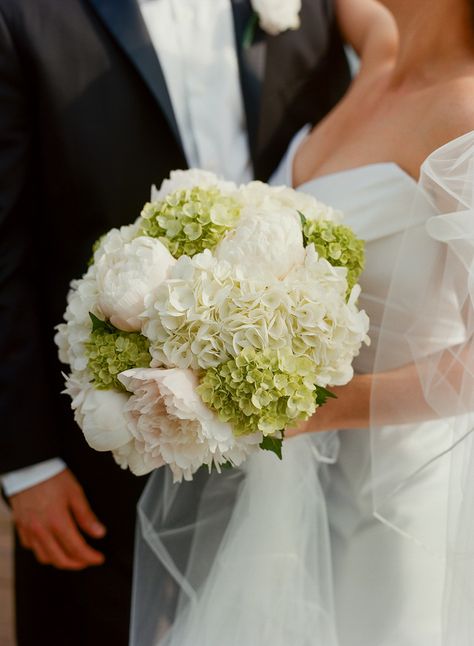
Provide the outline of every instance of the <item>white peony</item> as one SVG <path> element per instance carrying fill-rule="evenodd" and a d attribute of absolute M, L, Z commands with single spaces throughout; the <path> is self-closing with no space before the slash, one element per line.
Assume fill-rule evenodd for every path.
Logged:
<path fill-rule="evenodd" d="M 143 314 L 145 297 L 155 289 L 166 278 L 171 266 L 176 262 L 165 246 L 159 240 L 148 237 L 142 236 L 125 243 L 119 244 L 105 248 L 96 262 L 96 277 L 99 294 L 98 303 L 103 314 L 116 327 L 124 331 L 140 331 L 141 327 L 140 315 Z"/>
<path fill-rule="evenodd" d="M 85 350 L 85 344 L 89 339 L 91 331 L 91 325 L 90 312 L 98 316 L 100 315 L 97 304 L 98 300 L 98 294 L 95 267 L 91 266 L 83 278 L 71 282 L 71 288 L 67 298 L 68 304 L 64 316 L 65 323 L 59 324 L 56 329 L 55 341 L 59 350 L 59 357 L 61 362 L 70 365 L 72 372 L 86 372 L 88 361 Z"/>
<path fill-rule="evenodd" d="M 151 202 L 161 202 L 169 195 L 175 193 L 176 191 L 198 187 L 202 189 L 207 189 L 217 186 L 224 194 L 231 194 L 235 192 L 237 188 L 233 182 L 224 181 L 212 172 L 199 169 L 190 169 L 188 170 L 178 170 L 172 171 L 169 178 L 164 180 L 158 190 L 154 185 L 151 194 Z"/>
<path fill-rule="evenodd" d="M 301 0 L 251 0 L 254 11 L 258 14 L 262 29 L 272 35 L 276 35 L 289 29 L 294 30 L 299 28 L 300 24 L 299 14 L 301 10 Z"/>
<path fill-rule="evenodd" d="M 134 442 L 117 452 L 116 459 L 123 466 L 128 465 L 135 474 L 142 475 L 165 464 L 169 465 L 176 481 L 191 480 L 194 473 L 203 465 L 218 467 L 230 459 L 235 465 L 239 465 L 262 438 L 254 438 L 239 442 L 234 436 L 230 425 L 219 420 L 214 412 L 205 406 L 195 390 L 198 384 L 197 376 L 191 371 L 178 369 L 160 370 L 147 368 L 129 370 L 119 375 L 119 379 L 132 394 L 125 408 L 129 428 Z"/>
<path fill-rule="evenodd" d="M 113 228 L 100 238 L 95 249 L 93 258 L 95 265 L 99 261 L 104 254 L 110 254 L 119 250 L 127 243 L 128 243 L 138 236 L 140 227 L 138 219 L 135 224 L 119 227 L 121 228 Z"/>
<path fill-rule="evenodd" d="M 305 256 L 300 218 L 296 210 L 292 209 L 281 208 L 270 211 L 244 210 L 237 227 L 232 231 L 220 242 L 215 251 L 218 260 L 226 260 L 236 266 L 240 266 L 244 275 L 251 276 L 257 275 L 263 280 L 265 276 L 274 277 L 280 279 L 284 278 L 293 267 L 302 264 Z"/>
<path fill-rule="evenodd" d="M 339 224 L 343 219 L 343 213 L 319 201 L 311 195 L 283 186 L 271 186 L 259 181 L 254 181 L 245 185 L 240 188 L 242 202 L 246 209 L 273 211 L 283 208 L 287 208 L 292 210 L 296 213 L 301 212 L 306 219 L 317 220 L 326 220 Z"/>
<path fill-rule="evenodd" d="M 73 374 L 67 378 L 65 392 L 71 396 L 72 401 L 71 406 L 74 411 L 75 420 L 82 430 L 86 440 L 92 448 L 98 451 L 107 451 L 117 449 L 130 442 L 131 438 L 125 418 L 124 412 L 128 399 L 128 395 L 112 390 L 97 390 L 82 377 Z"/>
<path fill-rule="evenodd" d="M 58 347 L 60 361 L 70 365 L 72 372 L 86 374 L 88 361 L 85 349 L 85 343 L 89 341 L 92 327 L 89 312 L 103 319 L 104 314 L 99 307 L 99 288 L 97 282 L 96 264 L 100 262 L 103 256 L 110 255 L 120 250 L 137 235 L 138 228 L 136 224 L 113 229 L 103 236 L 94 254 L 94 262 L 82 278 L 71 282 L 71 287 L 67 299 L 68 304 L 64 316 L 64 323 L 58 325 L 55 340 Z"/>
<path fill-rule="evenodd" d="M 135 440 L 132 438 L 128 443 L 112 451 L 112 454 L 115 461 L 123 470 L 128 469 L 135 475 L 139 476 L 148 474 L 152 470 L 164 466 L 164 462 L 160 458 L 152 459 L 151 460 L 149 455 L 144 455 L 137 450 Z"/>

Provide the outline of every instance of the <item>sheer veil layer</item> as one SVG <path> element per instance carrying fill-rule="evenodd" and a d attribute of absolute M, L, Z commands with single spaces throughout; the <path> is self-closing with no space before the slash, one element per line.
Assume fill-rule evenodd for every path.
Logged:
<path fill-rule="evenodd" d="M 395 530 L 446 560 L 446 580 L 444 614 L 444 645 L 449 646 L 467 646 L 474 643 L 474 489 L 474 343 L 474 132 L 470 132 L 438 149 L 423 163 L 408 226 L 403 237 L 386 302 L 377 350 L 371 404 L 372 489 L 375 516 Z M 404 511 L 415 496 L 422 500 L 436 497 L 441 512 L 435 527 L 421 507 L 418 517 L 408 525 Z M 445 472 L 446 487 L 429 489 L 430 475 L 436 470 Z M 394 463 L 391 459 L 391 446 L 402 442 L 408 458 Z"/>
<path fill-rule="evenodd" d="M 133 613 L 132 640 L 133 645 L 200 646 L 261 646 L 268 643 L 274 646 L 323 644 L 327 646 L 336 646 L 333 605 L 331 562 L 327 518 L 320 467 L 336 459 L 338 447 L 337 433 L 329 433 L 311 437 L 300 437 L 290 443 L 285 453 L 284 469 L 274 454 L 262 453 L 252 456 L 242 470 L 233 470 L 208 476 L 204 472 L 199 480 L 172 486 L 169 473 L 153 475 L 140 503 Z"/>

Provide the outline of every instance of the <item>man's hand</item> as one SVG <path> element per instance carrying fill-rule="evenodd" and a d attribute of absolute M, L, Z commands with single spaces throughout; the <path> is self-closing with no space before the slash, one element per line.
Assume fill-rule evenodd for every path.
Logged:
<path fill-rule="evenodd" d="M 105 528 L 98 520 L 92 511 L 81 487 L 71 472 L 66 469 L 59 474 L 39 484 L 11 496 L 10 501 L 13 512 L 13 518 L 23 547 L 32 550 L 40 563 L 52 565 L 60 569 L 75 570 L 102 564 L 104 560 L 104 555 L 90 547 L 79 532 L 78 527 L 93 538 L 102 538 L 105 534 Z"/>

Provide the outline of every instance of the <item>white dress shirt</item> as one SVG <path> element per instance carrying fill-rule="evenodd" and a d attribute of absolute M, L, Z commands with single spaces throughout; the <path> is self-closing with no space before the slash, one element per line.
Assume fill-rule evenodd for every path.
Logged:
<path fill-rule="evenodd" d="M 161 64 L 171 98 L 189 166 L 204 168 L 237 182 L 246 182 L 252 178 L 249 149 L 246 133 L 245 116 L 239 80 L 238 62 L 235 44 L 234 25 L 230 0 L 139 0 L 140 9 Z"/>
<path fill-rule="evenodd" d="M 161 64 L 168 88 L 189 166 L 204 168 L 239 183 L 249 181 L 252 177 L 251 162 L 247 137 L 243 101 L 241 91 L 232 12 L 230 0 L 138 0 L 141 12 Z M 62 459 L 57 458 L 1 476 L 1 480 L 5 493 L 10 496 L 50 478 L 62 471 L 66 466 Z"/>

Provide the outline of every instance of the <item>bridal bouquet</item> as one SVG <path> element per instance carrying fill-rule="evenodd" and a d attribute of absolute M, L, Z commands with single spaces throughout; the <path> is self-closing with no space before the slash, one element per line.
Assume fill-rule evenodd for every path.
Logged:
<path fill-rule="evenodd" d="M 341 221 L 342 215 L 305 194 L 256 182 L 238 187 L 205 171 L 175 171 L 152 195 L 135 224 L 110 231 L 96 243 L 87 274 L 72 282 L 65 314 L 56 336 L 61 361 L 69 365 L 65 391 L 71 396 L 75 418 L 92 449 L 112 452 L 116 462 L 139 476 L 166 464 L 172 469 L 175 480 L 188 479 L 205 464 L 209 469 L 240 465 L 248 455 L 262 447 L 280 453 L 284 429 L 310 417 L 330 394 L 325 387 L 346 384 L 352 377 L 352 361 L 367 338 L 368 317 L 356 307 L 360 290 L 357 281 L 363 266 L 363 244 Z"/>

